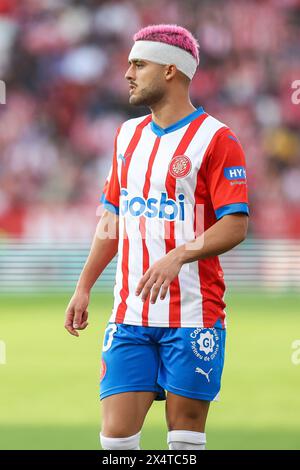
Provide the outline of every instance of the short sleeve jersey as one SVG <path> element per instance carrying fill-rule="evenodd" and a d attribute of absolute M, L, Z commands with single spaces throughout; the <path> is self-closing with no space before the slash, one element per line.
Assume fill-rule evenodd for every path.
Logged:
<path fill-rule="evenodd" d="M 224 216 L 239 213 L 249 215 L 244 152 L 236 136 L 228 127 L 205 112 L 202 107 L 166 129 L 157 126 L 150 115 L 126 121 L 118 130 L 115 139 L 112 165 L 100 199 L 106 208 L 119 216 L 119 235 L 118 258 L 114 296 L 114 304 L 110 321 L 135 325 L 170 327 L 226 327 L 224 295 L 225 288 L 223 272 L 217 256 L 184 264 L 178 276 L 172 281 L 166 297 L 162 300 L 158 297 L 155 304 L 150 304 L 149 299 L 144 303 L 134 294 L 139 280 L 151 265 L 176 247 L 197 237 Z"/>

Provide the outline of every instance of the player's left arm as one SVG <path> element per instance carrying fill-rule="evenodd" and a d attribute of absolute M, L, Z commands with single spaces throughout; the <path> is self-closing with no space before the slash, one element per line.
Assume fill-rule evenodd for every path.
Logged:
<path fill-rule="evenodd" d="M 245 239 L 248 227 L 248 200 L 246 182 L 245 159 L 244 153 L 237 139 L 228 128 L 221 130 L 213 141 L 204 164 L 206 175 L 206 180 L 217 219 L 216 223 L 209 227 L 204 233 L 193 240 L 175 248 L 151 266 L 140 280 L 136 290 L 136 295 L 140 295 L 143 302 L 151 292 L 150 302 L 155 303 L 160 291 L 160 298 L 164 299 L 171 283 L 181 270 L 183 264 L 219 255 L 230 250 Z"/>
<path fill-rule="evenodd" d="M 241 213 L 237 213 L 224 216 L 201 235 L 195 239 L 172 250 L 150 267 L 141 279 L 136 290 L 136 295 L 142 294 L 141 298 L 144 303 L 151 291 L 150 303 L 155 303 L 160 291 L 160 300 L 164 299 L 171 283 L 181 270 L 183 264 L 219 255 L 228 251 L 243 241 L 246 237 L 248 225 L 248 216 Z"/>
<path fill-rule="evenodd" d="M 176 248 L 180 261 L 183 264 L 206 258 L 220 255 L 230 250 L 246 239 L 248 227 L 248 215 L 241 213 L 236 213 L 232 214 L 226 215 L 204 232 L 204 234 L 189 242 Z"/>

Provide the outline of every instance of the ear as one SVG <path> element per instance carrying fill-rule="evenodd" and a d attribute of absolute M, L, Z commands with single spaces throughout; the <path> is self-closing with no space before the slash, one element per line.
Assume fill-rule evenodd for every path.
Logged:
<path fill-rule="evenodd" d="M 173 79 L 177 71 L 177 67 L 173 64 L 170 64 L 165 66 L 165 79 L 169 81 L 169 80 Z"/>

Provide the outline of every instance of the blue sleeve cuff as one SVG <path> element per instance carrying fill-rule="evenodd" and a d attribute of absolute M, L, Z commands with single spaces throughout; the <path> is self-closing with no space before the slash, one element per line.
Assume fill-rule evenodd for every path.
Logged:
<path fill-rule="evenodd" d="M 247 203 L 232 203 L 234 204 L 229 204 L 221 207 L 216 210 L 215 209 L 215 213 L 218 220 L 219 219 L 226 215 L 237 213 L 243 213 L 249 216 L 249 208 Z"/>
<path fill-rule="evenodd" d="M 100 201 L 104 206 L 104 208 L 117 215 L 119 215 L 119 207 L 114 205 L 115 204 L 110 203 L 106 198 L 104 192 L 101 197 Z"/>

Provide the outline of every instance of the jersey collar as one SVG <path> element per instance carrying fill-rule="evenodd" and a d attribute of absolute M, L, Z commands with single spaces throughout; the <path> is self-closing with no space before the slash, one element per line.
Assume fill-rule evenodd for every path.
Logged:
<path fill-rule="evenodd" d="M 163 128 L 158 125 L 152 120 L 150 124 L 151 128 L 151 129 L 158 137 L 162 137 L 164 135 L 168 134 L 181 128 L 185 126 L 191 122 L 200 115 L 205 113 L 203 107 L 200 107 L 190 114 L 173 124 L 165 128 Z"/>

